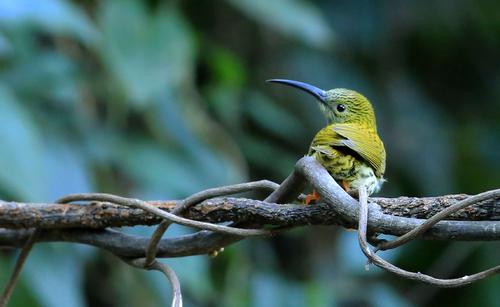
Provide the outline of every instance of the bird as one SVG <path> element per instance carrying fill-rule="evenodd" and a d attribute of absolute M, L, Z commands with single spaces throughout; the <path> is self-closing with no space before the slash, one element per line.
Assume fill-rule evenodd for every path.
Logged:
<path fill-rule="evenodd" d="M 285 79 L 270 79 L 266 82 L 282 84 L 293 87 L 306 92 L 315 97 L 318 102 L 319 107 L 326 119 L 327 125 L 314 136 L 307 155 L 314 157 L 328 172 L 342 188 L 352 196 L 357 196 L 360 186 L 365 185 L 368 195 L 378 192 L 385 180 L 384 175 L 386 167 L 386 151 L 377 131 L 376 119 L 373 107 L 369 100 L 361 94 L 353 90 L 342 88 L 336 88 L 326 91 L 304 82 Z M 306 197 L 305 202 L 307 204 L 320 198 L 316 191 Z"/>

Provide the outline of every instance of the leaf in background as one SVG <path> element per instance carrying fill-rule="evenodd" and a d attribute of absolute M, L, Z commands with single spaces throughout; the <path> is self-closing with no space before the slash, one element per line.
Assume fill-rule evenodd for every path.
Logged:
<path fill-rule="evenodd" d="M 63 106 L 74 107 L 76 103 L 81 102 L 81 97 L 80 84 L 78 78 L 81 73 L 76 64 L 68 57 L 58 52 L 32 50 L 33 54 L 18 60 L 15 66 L 6 74 L 5 79 L 20 96 L 29 98 L 39 104 L 46 104 L 51 103 Z M 19 49 L 23 46 L 15 46 Z"/>
<path fill-rule="evenodd" d="M 449 178 L 453 178 L 451 161 L 453 161 L 455 153 L 451 149 L 451 129 L 446 112 L 442 111 L 426 97 L 422 93 L 417 84 L 403 75 L 394 75 L 390 89 L 392 108 L 392 112 L 397 115 L 394 119 L 394 125 L 399 129 L 392 129 L 389 136 L 398 141 L 398 147 L 391 147 L 397 142 L 388 142 L 389 154 L 387 159 L 392 159 L 393 163 L 399 163 L 398 167 L 404 170 L 411 180 L 415 180 L 415 185 L 419 186 L 424 195 L 434 195 L 445 194 L 452 189 Z"/>
<path fill-rule="evenodd" d="M 394 287 L 390 287 L 388 283 L 377 283 L 368 288 L 368 300 L 371 304 L 371 306 L 378 307 L 409 307 L 413 305 L 403 296 L 399 294 Z"/>
<path fill-rule="evenodd" d="M 207 101 L 219 120 L 232 129 L 239 129 L 241 124 L 242 116 L 241 117 L 242 102 L 241 89 L 230 86 L 221 85 L 210 87 L 207 91 Z"/>
<path fill-rule="evenodd" d="M 78 7 L 73 5 L 70 1 L 54 0 L 46 0 L 42 1 L 36 0 L 2 0 L 0 3 L 0 26 L 7 27 L 18 27 L 21 25 L 32 25 L 37 28 L 55 35 L 68 35 L 76 37 L 83 43 L 91 45 L 95 43 L 98 38 L 98 34 L 93 25 L 87 17 Z"/>
<path fill-rule="evenodd" d="M 133 181 L 136 186 L 131 193 L 136 197 L 147 199 L 158 198 L 165 199 L 183 197 L 191 194 L 197 191 L 202 185 L 203 178 L 200 177 L 198 172 L 192 162 L 183 155 L 168 150 L 164 150 L 159 146 L 151 142 L 143 141 L 135 139 L 126 144 L 116 149 L 117 160 L 120 164 L 122 169 Z"/>
<path fill-rule="evenodd" d="M 247 84 L 246 79 L 247 79 L 245 67 L 239 58 L 234 54 L 228 50 L 221 48 L 212 48 L 205 54 L 207 63 L 214 76 L 214 83 L 206 87 L 207 103 L 213 110 L 223 123 L 231 129 L 238 129 L 241 123 L 242 90 Z"/>
<path fill-rule="evenodd" d="M 95 250 L 87 246 L 52 244 L 53 245 L 39 245 L 35 246 L 27 261 L 24 271 L 23 281 L 28 284 L 42 306 L 72 306 L 74 307 L 85 306 L 85 301 L 83 291 L 83 277 L 84 263 Z"/>
<path fill-rule="evenodd" d="M 98 18 L 104 37 L 100 50 L 104 63 L 108 68 L 110 73 L 120 86 L 122 90 L 126 92 L 135 106 L 143 106 L 153 102 L 153 98 L 168 87 L 173 89 L 178 87 L 181 82 L 189 78 L 193 65 L 195 50 L 189 27 L 178 11 L 172 7 L 164 8 L 154 15 L 149 15 L 143 1 L 106 1 L 101 8 Z"/>
<path fill-rule="evenodd" d="M 349 45 L 348 49 L 351 51 L 357 50 L 361 50 L 367 53 L 372 53 L 374 49 L 387 42 L 393 34 L 387 30 L 386 24 L 380 21 L 385 19 L 383 11 L 378 3 L 374 1 L 345 1 L 341 2 L 325 1 L 323 7 L 326 17 L 336 31 L 338 41 L 342 41 L 343 46 Z M 404 6 L 407 11 L 418 10 L 408 2 L 408 6 Z M 411 21 L 406 20 L 404 27 L 411 23 Z M 431 30 L 424 31 L 430 34 Z"/>
<path fill-rule="evenodd" d="M 246 94 L 247 100 L 244 104 L 245 110 L 248 114 L 250 118 L 266 130 L 273 134 L 278 136 L 287 141 L 291 144 L 295 144 L 297 139 L 304 139 L 306 138 L 304 126 L 298 118 L 284 106 L 279 106 L 274 103 L 268 98 L 260 93 L 256 92 L 250 92 Z"/>
<path fill-rule="evenodd" d="M 188 153 L 198 173 L 201 177 L 204 185 L 199 188 L 203 189 L 230 184 L 240 183 L 246 181 L 246 177 L 245 173 L 246 169 L 227 156 L 228 152 L 217 151 L 217 148 L 211 147 L 201 143 L 196 150 Z"/>
<path fill-rule="evenodd" d="M 8 55 L 11 51 L 12 53 L 12 48 L 11 44 L 7 38 L 1 33 L 0 34 L 0 57 Z"/>
<path fill-rule="evenodd" d="M 366 271 L 365 267 L 367 259 L 359 248 L 359 245 L 356 232 L 351 232 L 341 231 L 339 235 L 337 246 L 337 254 L 335 257 L 339 266 L 335 268 L 336 272 L 346 273 L 350 275 L 354 273 L 365 275 L 373 275 L 380 274 L 383 272 L 377 268 L 370 266 L 370 270 Z M 399 249 L 392 249 L 394 250 L 378 251 L 379 255 L 388 261 L 392 261 L 397 258 L 400 253 Z"/>
<path fill-rule="evenodd" d="M 242 87 L 246 84 L 247 74 L 244 65 L 239 57 L 228 49 L 213 47 L 207 53 L 207 64 L 214 76 L 216 82 L 235 87 Z"/>
<path fill-rule="evenodd" d="M 280 180 L 287 176 L 295 164 L 298 158 L 289 152 L 277 146 L 266 139 L 261 139 L 248 134 L 241 136 L 239 140 L 244 152 L 250 163 L 252 163 L 259 168 L 267 170 L 268 173 L 275 173 Z"/>
<path fill-rule="evenodd" d="M 148 199 L 155 198 L 169 199 L 183 197 L 204 189 L 236 182 L 241 182 L 240 177 L 228 162 L 219 158 L 207 148 L 202 146 L 198 147 L 196 153 L 188 152 L 177 149 L 166 149 L 153 143 L 137 140 L 133 140 L 124 147 L 116 148 L 116 154 L 121 156 L 118 160 L 122 168 L 136 185 L 132 192 L 135 197 Z"/>
<path fill-rule="evenodd" d="M 330 286 L 330 284 L 323 279 L 316 279 L 304 285 L 306 297 L 306 306 L 335 306 L 336 298 L 336 289 Z"/>
<path fill-rule="evenodd" d="M 263 0 L 228 0 L 229 2 L 251 18 L 288 36 L 296 38 L 306 44 L 321 48 L 326 48 L 333 42 L 333 34 L 327 22 L 322 15 L 320 10 L 311 4 L 300 0 L 275 0 L 271 1 Z"/>
<path fill-rule="evenodd" d="M 90 169 L 86 167 L 82 154 L 77 149 L 73 147 L 65 140 L 53 140 L 47 143 L 44 159 L 44 164 L 47 170 L 45 173 L 46 193 L 46 197 L 45 201 L 53 201 L 66 194 L 90 192 L 93 190 L 91 180 Z"/>
<path fill-rule="evenodd" d="M 184 147 L 188 149 L 196 148 L 198 141 L 195 136 L 190 130 L 188 126 L 189 124 L 187 119 L 181 108 L 181 104 L 175 97 L 172 92 L 167 90 L 158 96 L 155 105 L 153 112 L 149 113 L 144 113 L 151 127 L 159 134 L 163 137 L 169 138 L 174 142 L 178 144 L 179 147 Z"/>
<path fill-rule="evenodd" d="M 43 167 L 41 157 L 43 153 L 43 147 L 41 143 L 41 139 L 31 117 L 23 108 L 22 103 L 17 100 L 8 89 L 0 86 L 0 187 L 2 191 L 7 193 L 18 200 L 33 201 L 40 201 L 40 199 L 45 199 L 45 187 L 43 177 Z"/>
<path fill-rule="evenodd" d="M 281 276 L 277 274 L 259 272 L 252 277 L 252 294 L 253 306 L 265 307 L 278 306 L 307 306 L 306 301 L 305 288 L 301 287 L 300 283 L 294 282 L 290 279 L 285 279 Z"/>
<path fill-rule="evenodd" d="M 235 146 L 227 134 L 219 127 L 214 127 L 215 124 L 203 114 L 204 110 L 186 98 L 181 106 L 180 101 L 166 92 L 159 97 L 154 111 L 152 115 L 148 117 L 148 122 L 163 135 L 167 135 L 174 139 L 177 147 L 185 152 L 184 158 L 190 159 L 190 165 L 193 165 L 193 171 L 197 173 L 203 184 L 197 187 L 200 189 L 244 181 L 246 169 L 246 165 L 241 157 L 240 149 Z M 202 128 L 205 135 L 195 135 L 193 132 L 195 124 Z M 187 108 L 187 104 L 191 106 L 191 110 L 181 110 L 181 107 Z M 213 142 L 209 144 L 210 138 Z"/>

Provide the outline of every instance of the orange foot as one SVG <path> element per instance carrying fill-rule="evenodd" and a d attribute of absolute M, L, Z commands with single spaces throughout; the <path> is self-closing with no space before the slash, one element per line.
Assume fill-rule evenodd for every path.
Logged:
<path fill-rule="evenodd" d="M 350 196 L 354 198 L 358 198 L 358 192 L 359 191 L 350 189 L 350 186 L 348 182 L 344 180 L 343 179 L 340 183 L 342 187 Z"/>
<path fill-rule="evenodd" d="M 341 180 L 341 185 L 344 190 L 348 193 L 350 191 L 350 187 L 349 183 L 345 180 Z"/>
<path fill-rule="evenodd" d="M 312 194 L 308 194 L 305 199 L 304 202 L 305 205 L 309 205 L 312 201 L 315 201 L 320 199 L 320 195 L 314 190 L 313 190 Z"/>

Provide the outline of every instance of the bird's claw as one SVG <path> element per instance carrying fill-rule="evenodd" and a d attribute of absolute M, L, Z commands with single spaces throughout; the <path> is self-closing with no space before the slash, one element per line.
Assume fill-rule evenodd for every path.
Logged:
<path fill-rule="evenodd" d="M 316 201 L 320 199 L 320 195 L 314 189 L 312 193 L 307 195 L 304 201 L 305 206 L 306 205 L 309 205 L 311 202 Z"/>

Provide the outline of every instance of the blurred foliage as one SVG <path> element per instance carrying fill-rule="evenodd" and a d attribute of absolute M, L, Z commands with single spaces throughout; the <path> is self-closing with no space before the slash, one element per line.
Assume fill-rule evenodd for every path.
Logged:
<path fill-rule="evenodd" d="M 325 123 L 311 98 L 298 92 L 265 84 L 264 79 L 282 77 L 310 82 L 323 88 L 348 87 L 364 93 L 375 105 L 380 132 L 388 151 L 388 181 L 381 194 L 418 196 L 454 193 L 475 193 L 497 187 L 500 181 L 500 68 L 498 54 L 500 47 L 500 3 L 489 1 L 433 1 L 419 2 L 377 1 L 234 0 L 218 1 L 121 1 L 1 0 L 0 7 L 0 197 L 5 200 L 48 202 L 68 193 L 92 191 L 107 192 L 149 199 L 178 199 L 205 188 L 263 178 L 281 181 L 305 152 L 314 134 Z M 497 277 L 460 290 L 440 290 L 397 279 L 374 268 L 366 271 L 354 234 L 330 227 L 310 227 L 268 240 L 250 240 L 236 244 L 213 260 L 203 256 L 167 260 L 179 274 L 187 306 L 395 306 L 428 304 L 495 305 L 500 301 Z M 168 285 L 160 274 L 140 272 L 93 248 L 64 244 L 37 245 L 9 306 L 155 306 L 170 299 Z M 441 273 L 446 276 L 467 274 L 496 263 L 494 247 L 468 243 L 418 242 L 383 256 L 415 270 Z M 15 253 L 5 251 L 0 263 L 0 280 L 3 285 L 13 265 Z M 142 227 L 134 231 L 147 235 L 152 230 Z M 187 232 L 179 226 L 171 234 Z"/>

